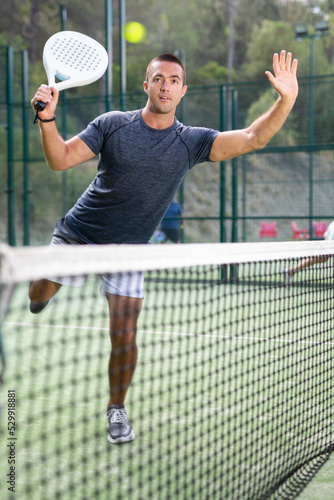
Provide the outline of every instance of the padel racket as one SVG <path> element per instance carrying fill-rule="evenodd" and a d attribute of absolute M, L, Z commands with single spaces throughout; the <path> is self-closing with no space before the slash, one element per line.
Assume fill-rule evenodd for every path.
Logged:
<path fill-rule="evenodd" d="M 104 47 L 95 40 L 81 33 L 72 31 L 62 31 L 55 34 L 48 39 L 44 47 L 43 54 L 43 62 L 47 77 L 49 87 L 53 86 L 59 91 L 74 87 L 87 85 L 99 79 L 105 72 L 108 65 L 108 55 Z M 47 104 L 41 101 L 37 101 L 34 105 L 36 111 L 42 111 Z"/>

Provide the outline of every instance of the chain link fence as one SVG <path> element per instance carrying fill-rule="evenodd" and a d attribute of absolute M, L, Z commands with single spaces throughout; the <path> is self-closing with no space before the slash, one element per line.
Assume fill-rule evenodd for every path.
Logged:
<path fill-rule="evenodd" d="M 290 240 L 293 235 L 291 221 L 309 229 L 312 238 L 312 222 L 319 220 L 329 222 L 333 219 L 334 145 L 332 119 L 334 74 L 300 79 L 300 93 L 293 111 L 282 129 L 263 150 L 223 163 L 208 163 L 195 166 L 189 173 L 179 191 L 178 195 L 184 210 L 183 241 L 188 242 L 260 241 L 260 222 L 275 221 L 277 225 L 277 240 Z M 33 124 L 33 113 L 29 101 L 37 86 L 27 79 L 24 54 L 5 47 L 0 49 L 0 65 L 7 70 L 0 80 L 0 187 L 2 194 L 0 201 L 1 218 L 0 227 L 0 239 L 13 245 L 44 244 L 49 242 L 56 220 L 64 215 L 92 180 L 96 172 L 97 159 L 63 173 L 51 171 L 45 163 L 41 146 L 38 127 Z M 276 97 L 268 83 L 264 81 L 195 87 L 190 87 L 178 110 L 178 118 L 187 125 L 211 127 L 220 130 L 246 127 L 254 118 L 266 110 Z M 103 81 L 86 96 L 78 95 L 75 89 L 62 93 L 57 113 L 58 132 L 66 139 L 82 130 L 97 115 L 111 109 L 135 109 L 145 106 L 146 96 L 142 91 L 105 96 Z M 310 93 L 311 85 L 314 98 L 310 109 Z"/>

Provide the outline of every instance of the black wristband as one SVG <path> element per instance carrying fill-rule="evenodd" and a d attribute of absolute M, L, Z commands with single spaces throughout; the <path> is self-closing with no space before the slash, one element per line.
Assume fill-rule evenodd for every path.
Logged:
<path fill-rule="evenodd" d="M 44 123 L 51 122 L 56 120 L 56 115 L 55 115 L 50 119 L 45 119 L 47 120 L 41 119 L 38 115 L 38 111 L 36 111 L 35 119 L 34 120 L 34 124 L 39 122 L 39 121 Z"/>

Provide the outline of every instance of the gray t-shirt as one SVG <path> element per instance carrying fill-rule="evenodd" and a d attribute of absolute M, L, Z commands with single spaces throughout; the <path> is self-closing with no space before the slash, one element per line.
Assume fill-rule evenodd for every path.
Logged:
<path fill-rule="evenodd" d="M 211 129 L 185 126 L 176 120 L 171 127 L 161 130 L 151 128 L 142 119 L 141 110 L 127 112 L 115 111 L 103 114 L 94 120 L 79 136 L 96 155 L 100 154 L 97 175 L 89 186 L 65 217 L 67 225 L 84 243 L 105 244 L 113 243 L 140 244 L 147 243 L 163 217 L 174 195 L 189 169 L 198 163 L 208 161 L 213 142 L 219 132 Z"/>

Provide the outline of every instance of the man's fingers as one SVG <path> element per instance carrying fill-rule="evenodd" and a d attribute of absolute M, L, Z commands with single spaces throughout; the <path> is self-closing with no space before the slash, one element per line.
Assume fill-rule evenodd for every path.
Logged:
<path fill-rule="evenodd" d="M 51 98 L 51 91 L 49 87 L 45 85 L 41 85 L 35 94 L 36 100 L 41 100 L 45 102 L 48 102 Z"/>
<path fill-rule="evenodd" d="M 276 52 L 273 57 L 273 69 L 274 73 L 276 73 L 280 70 L 279 69 L 278 55 Z"/>
<path fill-rule="evenodd" d="M 273 86 L 275 79 L 275 78 L 273 74 L 269 71 L 266 71 L 265 73 L 269 81 Z"/>
<path fill-rule="evenodd" d="M 275 75 L 277 75 L 280 71 L 284 71 L 291 72 L 291 73 L 296 74 L 298 62 L 295 58 L 292 62 L 292 53 L 290 52 L 286 53 L 286 51 L 282 50 L 279 55 L 276 52 L 273 57 L 273 70 Z"/>
<path fill-rule="evenodd" d="M 282 71 L 286 69 L 286 51 L 284 50 L 282 50 L 280 54 L 279 65 L 281 71 L 282 69 Z"/>
<path fill-rule="evenodd" d="M 293 60 L 293 61 L 291 70 L 292 74 L 296 75 L 297 71 L 298 64 L 298 60 L 296 59 Z"/>
<path fill-rule="evenodd" d="M 291 64 L 292 56 L 291 52 L 288 52 L 286 57 L 286 61 L 285 66 L 286 71 L 291 71 Z"/>

